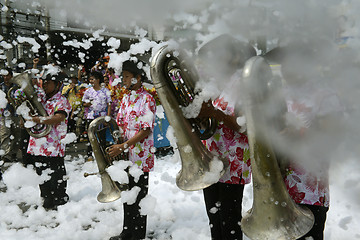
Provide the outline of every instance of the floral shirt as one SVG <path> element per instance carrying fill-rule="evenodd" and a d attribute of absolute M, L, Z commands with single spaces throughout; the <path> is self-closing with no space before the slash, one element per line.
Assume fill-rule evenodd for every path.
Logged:
<path fill-rule="evenodd" d="M 142 86 L 136 91 L 132 91 L 123 97 L 117 117 L 117 124 L 124 130 L 125 138 L 130 139 L 142 129 L 147 128 L 151 128 L 151 133 L 144 139 L 134 145 L 129 147 L 129 157 L 131 161 L 139 166 L 144 172 L 148 172 L 152 170 L 154 165 L 154 144 L 153 133 L 155 118 L 156 108 L 156 104 L 153 96 L 146 91 Z"/>
<path fill-rule="evenodd" d="M 218 155 L 218 156 L 227 158 L 229 161 L 229 167 L 219 181 L 223 183 L 238 184 L 246 184 L 250 182 L 251 178 L 250 157 L 250 153 L 249 149 L 247 136 L 245 134 L 237 132 L 229 128 L 220 122 L 214 134 L 211 138 L 202 141 L 209 151 Z M 224 97 L 220 97 L 213 102 L 214 107 L 222 111 L 228 115 L 234 115 L 234 108 L 230 106 L 230 104 L 224 100 Z"/>
<path fill-rule="evenodd" d="M 299 134 L 301 137 L 311 128 L 316 118 L 327 115 L 327 114 L 342 111 L 342 107 L 336 93 L 330 89 L 319 86 L 315 86 L 311 84 L 305 84 L 304 86 L 293 89 L 289 88 L 285 89 L 285 95 L 287 100 L 288 112 L 297 118 Z M 316 172 L 308 170 L 298 164 L 294 161 L 290 161 L 290 166 L 286 169 L 286 173 L 284 178 L 286 186 L 290 195 L 295 202 L 299 204 L 315 205 L 329 207 L 329 201 L 328 164 L 327 159 L 316 159 L 317 163 L 321 166 L 320 170 Z"/>
<path fill-rule="evenodd" d="M 86 119 L 94 119 L 100 116 L 106 116 L 107 114 L 107 109 L 108 105 L 111 101 L 110 92 L 107 88 L 101 88 L 101 89 L 97 91 L 92 87 L 85 91 L 82 101 L 86 103 L 86 102 L 90 102 L 93 104 L 89 107 L 85 108 L 84 117 Z"/>
<path fill-rule="evenodd" d="M 50 99 L 46 99 L 45 93 L 42 88 L 35 87 L 37 91 L 38 96 L 46 111 L 49 116 L 51 116 L 58 112 L 66 113 L 66 117 L 64 121 L 56 125 L 52 125 L 52 129 L 49 134 L 43 137 L 39 138 L 35 138 L 30 136 L 27 152 L 32 155 L 39 156 L 64 157 L 65 153 L 65 144 L 60 140 L 64 139 L 67 133 L 67 117 L 71 111 L 71 106 L 67 99 L 58 92 L 52 97 Z"/>

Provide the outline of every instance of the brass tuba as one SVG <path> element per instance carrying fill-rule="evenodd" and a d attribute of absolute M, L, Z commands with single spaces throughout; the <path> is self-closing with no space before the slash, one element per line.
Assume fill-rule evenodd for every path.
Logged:
<path fill-rule="evenodd" d="M 111 165 L 113 160 L 123 160 L 128 159 L 127 153 L 121 154 L 114 159 L 110 158 L 110 157 L 107 153 L 107 146 L 105 138 L 106 128 L 110 130 L 113 140 L 112 144 L 124 142 L 119 128 L 115 120 L 108 116 L 102 116 L 93 120 L 90 124 L 88 128 L 88 137 L 93 150 L 101 178 L 102 186 L 102 191 L 98 194 L 97 199 L 100 202 L 105 203 L 115 201 L 121 197 L 121 191 L 126 189 L 126 185 L 121 185 L 117 182 L 113 181 L 110 176 L 106 171 L 106 168 Z M 98 173 L 84 173 L 84 177 L 97 174 Z"/>
<path fill-rule="evenodd" d="M 269 134 L 269 129 L 276 128 L 281 125 L 279 118 L 265 116 L 269 107 L 268 103 L 274 104 L 277 109 L 285 104 L 282 98 L 276 98 L 276 85 L 274 85 L 272 73 L 270 67 L 262 57 L 257 56 L 252 58 L 247 61 L 243 69 L 242 90 L 248 137 L 249 141 L 252 171 L 253 187 L 253 205 L 246 216 L 241 220 L 241 226 L 244 233 L 251 239 L 257 239 L 261 240 L 272 239 L 296 239 L 304 235 L 312 228 L 314 221 L 313 215 L 309 209 L 301 207 L 293 202 L 288 193 L 283 180 L 274 151 L 271 145 Z M 282 116 L 280 112 L 272 113 L 272 116 Z"/>
<path fill-rule="evenodd" d="M 11 84 L 12 82 L 16 86 L 11 87 L 7 93 L 7 97 L 11 105 L 15 108 L 15 112 L 24 102 L 30 110 L 28 115 L 32 117 L 37 116 L 42 116 L 44 117 L 48 115 L 42 104 L 38 101 L 38 97 L 34 87 L 32 83 L 32 76 L 29 72 L 24 72 L 10 79 Z M 26 129 L 30 136 L 37 138 L 43 137 L 50 133 L 52 129 L 52 125 L 41 124 L 37 124 L 34 126 Z M 20 88 L 24 92 L 25 97 L 14 98 L 13 92 Z M 25 121 L 24 117 L 20 114 L 22 119 Z"/>
<path fill-rule="evenodd" d="M 151 59 L 150 67 L 151 77 L 169 122 L 173 128 L 182 163 L 182 168 L 177 175 L 176 180 L 177 186 L 181 189 L 189 191 L 197 190 L 205 188 L 216 182 L 224 173 L 229 164 L 227 159 L 220 159 L 220 161 L 215 161 L 214 157 L 199 140 L 208 138 L 212 135 L 218 125 L 214 119 L 186 119 L 183 115 L 181 108 L 178 106 L 186 107 L 192 102 L 196 94 L 194 91 L 197 78 L 196 72 L 190 64 L 190 60 L 185 58 L 182 52 L 172 49 L 168 46 L 163 46 Z M 221 163 L 221 167 L 218 166 L 215 172 L 213 169 L 214 163 Z M 213 177 L 209 177 L 217 171 L 217 179 L 215 182 Z M 203 121 L 206 128 L 202 127 Z"/>

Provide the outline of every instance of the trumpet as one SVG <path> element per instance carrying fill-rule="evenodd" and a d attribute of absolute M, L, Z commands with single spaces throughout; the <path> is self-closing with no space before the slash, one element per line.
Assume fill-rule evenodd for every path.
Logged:
<path fill-rule="evenodd" d="M 114 144 L 115 143 L 120 143 L 124 142 L 122 135 L 118 126 L 115 120 L 108 116 L 102 116 L 93 120 L 90 124 L 88 130 L 88 135 L 95 157 L 101 178 L 102 187 L 102 191 L 98 194 L 97 199 L 100 202 L 105 203 L 114 201 L 120 198 L 123 190 L 127 189 L 126 185 L 121 185 L 117 182 L 113 181 L 110 176 L 106 171 L 106 168 L 110 166 L 114 160 L 123 160 L 128 159 L 128 153 L 124 152 L 115 158 L 111 158 L 107 153 L 108 151 L 108 147 L 105 141 L 100 137 L 101 133 L 105 134 L 106 129 L 110 129 Z M 97 173 L 84 173 L 84 177 L 92 175 L 99 174 Z"/>
<path fill-rule="evenodd" d="M 242 93 L 244 105 L 251 159 L 253 186 L 253 205 L 246 216 L 242 219 L 241 223 L 242 231 L 251 239 L 268 240 L 277 239 L 296 239 L 306 234 L 312 227 L 314 223 L 314 217 L 312 213 L 309 209 L 301 207 L 293 202 L 288 193 L 286 188 L 278 165 L 278 161 L 272 147 L 268 132 L 265 128 L 281 126 L 281 121 L 274 118 L 267 118 L 263 115 L 266 111 L 265 103 L 275 103 L 278 109 L 286 103 L 280 98 L 274 98 L 277 85 L 272 82 L 273 78 L 271 70 L 266 61 L 261 57 L 257 56 L 249 59 L 245 64 L 243 71 L 242 85 L 243 91 Z M 281 116 L 281 113 L 275 113 L 275 116 Z"/>
<path fill-rule="evenodd" d="M 221 158 L 216 160 L 214 155 L 209 152 L 201 142 L 200 139 L 205 139 L 212 136 L 217 126 L 217 122 L 213 119 L 209 118 L 201 119 L 187 119 L 184 117 L 180 106 L 185 107 L 189 105 L 195 97 L 196 93 L 194 90 L 196 82 L 198 79 L 196 72 L 191 65 L 191 61 L 185 57 L 184 53 L 173 50 L 168 46 L 163 46 L 151 59 L 150 67 L 151 77 L 169 122 L 174 129 L 174 133 L 176 137 L 178 149 L 181 157 L 182 167 L 176 178 L 176 183 L 179 188 L 185 190 L 190 191 L 202 189 L 207 187 L 218 181 L 225 171 L 229 164 L 228 160 Z M 216 177 L 208 177 L 213 173 L 217 174 Z"/>
<path fill-rule="evenodd" d="M 38 97 L 36 93 L 35 89 L 32 83 L 32 79 L 31 74 L 27 72 L 24 72 L 10 79 L 10 83 L 12 83 L 15 85 L 8 90 L 7 94 L 7 98 L 9 102 L 14 108 L 16 111 L 22 104 L 26 104 L 27 109 L 30 109 L 29 114 L 30 117 L 41 116 L 46 117 L 48 115 L 45 109 L 42 104 L 38 101 Z M 52 125 L 40 124 L 36 124 L 35 126 L 27 128 L 26 129 L 30 136 L 37 138 L 43 137 L 49 134 L 52 129 Z M 13 93 L 20 88 L 21 88 L 25 96 L 25 97 L 14 98 Z M 20 115 L 23 121 L 25 121 L 24 116 Z"/>

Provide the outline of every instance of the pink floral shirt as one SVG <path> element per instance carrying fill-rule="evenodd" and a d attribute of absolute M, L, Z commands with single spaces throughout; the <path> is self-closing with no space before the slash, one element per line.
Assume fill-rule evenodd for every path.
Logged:
<path fill-rule="evenodd" d="M 285 92 L 287 99 L 288 112 L 294 115 L 301 124 L 298 127 L 300 137 L 308 132 L 306 131 L 311 131 L 311 128 L 315 119 L 319 117 L 324 116 L 330 113 L 341 112 L 342 108 L 339 99 L 336 94 L 330 89 L 319 86 L 315 86 L 311 83 L 295 89 L 287 88 Z M 327 159 L 315 159 L 322 168 L 316 172 L 305 169 L 294 161 L 291 162 L 287 170 L 284 178 L 287 189 L 290 195 L 295 202 L 299 204 L 315 205 L 328 207 L 330 198 L 329 194 L 328 171 L 328 164 Z"/>
<path fill-rule="evenodd" d="M 147 128 L 151 128 L 151 133 L 144 139 L 134 145 L 129 147 L 129 159 L 140 167 L 144 172 L 148 172 L 152 170 L 154 166 L 154 145 L 153 132 L 155 119 L 156 103 L 152 95 L 147 92 L 142 86 L 136 91 L 132 91 L 123 97 L 117 117 L 117 124 L 124 130 L 125 138 L 130 139 L 142 129 Z"/>
<path fill-rule="evenodd" d="M 30 136 L 27 152 L 32 155 L 39 156 L 64 157 L 65 153 L 65 144 L 60 140 L 64 139 L 67 133 L 67 116 L 64 121 L 56 125 L 52 125 L 52 129 L 49 134 L 43 137 L 39 138 L 35 138 Z M 45 93 L 42 88 L 35 87 L 37 91 L 38 96 L 46 111 L 49 116 L 53 115 L 57 112 L 63 112 L 69 115 L 71 111 L 71 106 L 67 98 L 61 95 L 61 92 L 56 93 L 54 96 L 47 100 Z"/>
<path fill-rule="evenodd" d="M 238 184 L 246 184 L 250 182 L 251 178 L 250 157 L 250 153 L 249 149 L 247 136 L 245 134 L 237 132 L 229 128 L 220 122 L 214 134 L 211 138 L 202 141 L 208 150 L 216 154 L 221 157 L 224 157 L 228 159 L 230 164 L 228 169 L 219 181 L 223 183 Z M 213 102 L 214 107 L 222 111 L 228 115 L 234 115 L 234 108 L 230 106 L 228 102 L 225 101 L 223 97 L 221 97 L 214 101 Z"/>

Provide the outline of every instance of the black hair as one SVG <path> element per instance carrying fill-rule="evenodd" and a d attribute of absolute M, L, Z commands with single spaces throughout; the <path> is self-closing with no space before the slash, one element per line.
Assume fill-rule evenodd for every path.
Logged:
<path fill-rule="evenodd" d="M 138 62 L 130 61 L 132 60 L 128 60 L 124 62 L 123 61 L 122 70 L 123 71 L 127 71 L 131 73 L 136 77 L 139 75 L 141 76 L 141 81 L 143 81 L 147 80 L 147 77 L 144 70 L 142 68 L 138 68 L 138 66 L 139 62 L 143 67 L 145 64 L 145 63 L 139 60 Z"/>
<path fill-rule="evenodd" d="M 59 72 L 55 74 L 48 73 L 44 73 L 44 76 L 43 74 L 42 79 L 47 81 L 50 80 L 57 82 L 62 82 L 68 78 L 67 74 L 63 72 Z"/>
<path fill-rule="evenodd" d="M 90 73 L 90 76 L 95 77 L 93 78 L 98 79 L 100 84 L 104 82 L 104 78 L 103 74 L 97 71 L 94 71 Z"/>

